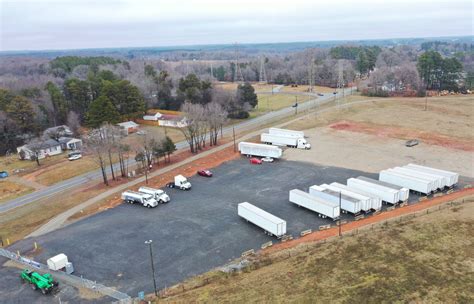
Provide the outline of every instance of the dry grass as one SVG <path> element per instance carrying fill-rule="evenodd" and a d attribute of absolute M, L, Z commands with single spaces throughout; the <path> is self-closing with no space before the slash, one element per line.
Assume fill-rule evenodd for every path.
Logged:
<path fill-rule="evenodd" d="M 298 87 L 284 86 L 281 91 L 284 92 L 309 92 L 309 85 L 298 85 Z M 318 86 L 314 86 L 313 89 L 313 93 L 331 93 L 335 91 L 335 89 L 334 88 Z"/>
<path fill-rule="evenodd" d="M 27 235 L 57 215 L 68 209 L 73 207 L 94 196 L 98 195 L 103 190 L 95 189 L 83 190 L 77 190 L 69 194 L 66 199 L 62 196 L 54 198 L 48 198 L 22 207 L 16 208 L 10 211 L 0 214 L 0 234 L 4 239 L 8 238 L 12 242 L 22 239 Z"/>
<path fill-rule="evenodd" d="M 277 110 L 294 105 L 296 101 L 295 95 L 291 95 L 275 94 L 274 95 L 268 94 L 258 94 L 258 105 L 255 110 L 251 111 L 254 113 L 265 113 L 265 112 Z M 297 98 L 299 104 L 316 98 L 315 97 L 298 95 Z"/>
<path fill-rule="evenodd" d="M 279 303 L 285 302 L 306 303 L 391 303 L 395 302 L 432 303 L 469 303 L 474 301 L 474 296 L 471 290 L 472 266 L 474 262 L 474 254 L 472 250 L 474 235 L 474 200 L 471 196 L 470 202 L 458 207 L 444 210 L 415 218 L 408 222 L 394 223 L 384 229 L 370 230 L 365 234 L 349 237 L 323 244 L 312 243 L 259 257 L 256 265 L 239 274 L 227 275 L 214 271 L 189 280 L 184 285 L 189 289 L 183 293 L 181 286 L 171 288 L 177 295 L 157 301 L 173 303 Z M 208 279 L 209 284 L 189 290 L 190 286 L 199 286 Z"/>
<path fill-rule="evenodd" d="M 351 96 L 346 98 L 341 104 L 366 100 L 371 100 L 371 102 L 355 105 L 338 110 L 326 112 L 315 116 L 305 118 L 289 126 L 289 128 L 302 129 L 307 129 L 315 127 L 324 126 L 337 121 L 346 120 L 389 127 L 401 127 L 416 130 L 421 130 L 449 136 L 474 140 L 473 126 L 474 116 L 474 109 L 473 98 L 470 96 L 457 96 L 435 97 L 428 98 L 428 109 L 424 112 L 425 98 L 372 98 L 360 96 Z"/>
<path fill-rule="evenodd" d="M 0 204 L 7 201 L 15 198 L 22 195 L 29 193 L 34 190 L 33 188 L 29 187 L 16 183 L 6 180 L 0 180 Z"/>

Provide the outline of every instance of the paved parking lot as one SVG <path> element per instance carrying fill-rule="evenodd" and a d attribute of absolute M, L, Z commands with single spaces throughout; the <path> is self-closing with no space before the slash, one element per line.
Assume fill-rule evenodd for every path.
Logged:
<path fill-rule="evenodd" d="M 139 291 L 152 292 L 153 287 L 148 247 L 143 242 L 152 238 L 157 278 L 157 282 L 160 289 L 223 264 L 239 256 L 243 251 L 253 248 L 257 249 L 265 242 L 277 239 L 265 235 L 261 229 L 238 217 L 237 212 L 237 204 L 243 201 L 247 201 L 273 214 L 286 220 L 288 233 L 295 235 L 305 229 L 317 229 L 320 225 L 332 223 L 330 219 L 322 219 L 310 211 L 297 207 L 288 201 L 288 191 L 295 188 L 307 191 L 310 185 L 335 182 L 345 183 L 347 178 L 361 175 L 376 178 L 376 175 L 342 168 L 319 166 L 301 162 L 281 161 L 272 164 L 250 165 L 247 159 L 243 158 L 223 164 L 214 170 L 214 177 L 208 178 L 197 176 L 190 179 L 194 189 L 190 191 L 167 189 L 171 197 L 171 202 L 154 209 L 149 209 L 136 205 L 123 204 L 117 207 L 95 215 L 61 229 L 40 237 L 21 241 L 13 247 L 22 251 L 32 247 L 33 241 L 37 241 L 43 249 L 37 260 L 44 263 L 48 257 L 64 252 L 73 263 L 77 274 L 135 296 Z M 4 272 L 2 267 L 0 274 Z"/>

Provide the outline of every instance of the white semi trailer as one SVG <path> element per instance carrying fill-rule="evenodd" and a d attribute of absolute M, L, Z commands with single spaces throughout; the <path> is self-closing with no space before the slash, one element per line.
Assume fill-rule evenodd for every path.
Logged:
<path fill-rule="evenodd" d="M 439 175 L 447 177 L 450 180 L 447 184 L 448 187 L 452 187 L 458 183 L 459 178 L 459 174 L 454 172 L 438 169 L 419 165 L 413 164 L 408 164 L 408 165 L 404 167 L 409 168 L 411 168 L 417 170 L 421 172 L 425 172 Z"/>
<path fill-rule="evenodd" d="M 412 169 L 400 167 L 394 167 L 396 168 L 392 168 L 392 170 L 404 174 L 418 178 L 429 180 L 433 182 L 436 189 L 444 189 L 444 188 L 447 183 L 447 179 L 443 178 L 445 177 L 438 176 L 432 175 L 434 174 L 420 172 Z"/>
<path fill-rule="evenodd" d="M 389 183 L 378 180 L 373 179 L 362 176 L 358 176 L 357 179 L 380 185 L 394 190 L 399 191 L 399 196 L 400 200 L 404 202 L 408 201 L 409 197 L 409 189 L 399 186 Z"/>
<path fill-rule="evenodd" d="M 429 194 L 435 190 L 435 188 L 432 181 L 421 179 L 406 175 L 395 172 L 389 169 L 390 170 L 386 170 L 380 171 L 379 176 L 379 180 L 401 186 L 409 189 L 416 192 L 424 194 Z"/>
<path fill-rule="evenodd" d="M 384 201 L 391 204 L 395 204 L 400 201 L 398 191 L 364 181 L 353 178 L 347 179 L 347 185 L 351 187 L 365 191 L 369 193 L 373 193 L 375 195 L 379 197 Z"/>
<path fill-rule="evenodd" d="M 339 198 L 340 200 L 340 205 L 341 209 L 353 214 L 358 215 L 361 211 L 361 204 L 359 200 L 353 198 L 342 193 L 342 190 L 340 193 L 320 186 L 314 185 L 309 188 L 309 193 L 314 196 L 331 202 L 339 204 Z"/>
<path fill-rule="evenodd" d="M 326 218 L 328 217 L 334 220 L 339 219 L 340 215 L 340 211 L 339 204 L 324 200 L 298 189 L 294 189 L 289 192 L 289 201 L 301 207 L 304 207 L 312 211 L 317 213 L 319 217 Z"/>
<path fill-rule="evenodd" d="M 285 129 L 275 128 L 269 128 L 269 134 L 276 135 L 281 135 L 291 137 L 302 138 L 306 137 L 305 136 L 303 131 L 298 131 Z"/>
<path fill-rule="evenodd" d="M 305 138 L 301 137 L 294 137 L 283 135 L 270 134 L 266 133 L 262 133 L 260 138 L 261 142 L 266 144 L 280 146 L 284 146 L 302 149 L 310 149 L 311 145 L 307 142 Z"/>
<path fill-rule="evenodd" d="M 330 184 L 331 187 L 356 193 L 370 198 L 370 203 L 367 203 L 363 205 L 362 209 L 366 212 L 372 210 L 370 209 L 376 210 L 380 210 L 382 206 L 382 199 L 372 193 L 369 193 L 365 191 L 355 188 L 342 184 L 334 182 Z"/>
<path fill-rule="evenodd" d="M 278 147 L 262 144 L 253 143 L 245 142 L 240 142 L 238 146 L 239 146 L 239 150 L 243 155 L 247 155 L 248 157 L 252 156 L 269 157 L 279 159 L 282 155 L 282 149 Z"/>
<path fill-rule="evenodd" d="M 139 188 L 138 192 L 147 194 L 151 194 L 158 202 L 159 203 L 168 203 L 170 200 L 170 198 L 168 194 L 164 191 L 160 189 L 156 189 L 144 186 L 143 186 Z"/>
<path fill-rule="evenodd" d="M 279 238 L 286 234 L 286 221 L 283 220 L 253 205 L 247 202 L 242 203 L 238 204 L 238 215 L 243 218 L 261 228 L 268 234 L 277 236 Z"/>
<path fill-rule="evenodd" d="M 123 192 L 121 196 L 122 200 L 126 202 L 131 204 L 138 203 L 144 206 L 150 208 L 155 207 L 159 204 L 158 203 L 153 196 L 153 195 L 128 190 Z"/>
<path fill-rule="evenodd" d="M 348 196 L 359 201 L 360 207 L 360 211 L 364 211 L 372 209 L 372 198 L 363 195 L 355 192 L 354 191 L 350 191 L 332 186 L 327 184 L 323 184 L 319 186 L 325 189 L 331 190 L 337 193 L 340 192 L 344 195 Z"/>

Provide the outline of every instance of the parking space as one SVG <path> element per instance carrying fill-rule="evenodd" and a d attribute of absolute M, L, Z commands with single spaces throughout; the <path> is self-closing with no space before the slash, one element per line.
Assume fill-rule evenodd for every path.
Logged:
<path fill-rule="evenodd" d="M 310 185 L 335 182 L 345 183 L 347 178 L 361 175 L 376 178 L 374 174 L 334 167 L 319 166 L 303 162 L 281 161 L 252 166 L 245 157 L 224 164 L 213 170 L 215 176 L 211 178 L 196 176 L 190 179 L 193 186 L 192 191 L 182 191 L 174 189 L 165 189 L 171 197 L 171 203 L 150 209 L 135 205 L 123 204 L 117 207 L 95 215 L 38 238 L 21 241 L 13 247 L 25 252 L 36 239 L 43 250 L 36 260 L 45 262 L 48 257 L 64 252 L 74 264 L 77 274 L 135 296 L 139 291 L 152 292 L 152 285 L 149 252 L 145 240 L 153 239 L 153 246 L 158 285 L 160 289 L 192 276 L 222 265 L 239 256 L 244 250 L 257 249 L 264 243 L 277 238 L 266 236 L 261 229 L 238 217 L 236 204 L 247 201 L 287 221 L 287 232 L 296 236 L 305 229 L 318 229 L 319 225 L 332 224 L 333 220 L 320 218 L 312 212 L 296 206 L 288 201 L 288 191 L 295 188 L 307 191 Z"/>

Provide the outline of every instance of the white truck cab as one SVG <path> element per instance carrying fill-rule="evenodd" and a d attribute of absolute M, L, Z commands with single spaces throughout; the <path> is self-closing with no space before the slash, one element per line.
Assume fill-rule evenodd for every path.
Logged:
<path fill-rule="evenodd" d="M 164 191 L 160 189 L 156 189 L 148 187 L 143 186 L 141 187 L 140 187 L 138 191 L 141 193 L 149 194 L 153 196 L 158 202 L 159 203 L 166 203 L 170 201 L 170 198 L 168 194 Z"/>
<path fill-rule="evenodd" d="M 305 149 L 307 150 L 311 149 L 311 144 L 307 142 L 305 138 L 298 138 L 297 143 L 297 148 L 301 149 Z"/>
<path fill-rule="evenodd" d="M 128 190 L 124 192 L 123 192 L 121 196 L 122 200 L 131 204 L 138 203 L 142 204 L 144 206 L 149 208 L 156 207 L 158 204 L 157 200 L 155 199 L 153 195 Z"/>
<path fill-rule="evenodd" d="M 178 175 L 174 177 L 174 183 L 176 188 L 179 188 L 183 190 L 187 190 L 191 189 L 191 184 L 185 177 L 181 175 Z"/>

